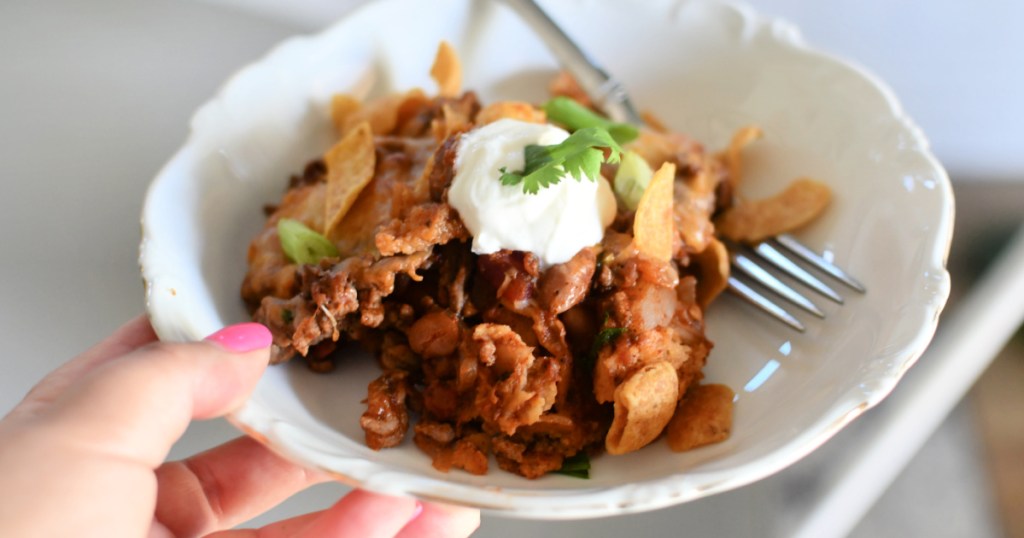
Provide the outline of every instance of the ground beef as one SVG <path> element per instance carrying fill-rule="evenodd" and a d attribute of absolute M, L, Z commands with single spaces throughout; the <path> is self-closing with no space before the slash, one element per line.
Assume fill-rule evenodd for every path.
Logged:
<path fill-rule="evenodd" d="M 474 474 L 485 474 L 492 455 L 501 468 L 532 479 L 559 469 L 566 458 L 599 451 L 613 418 L 612 399 L 616 388 L 646 364 L 667 361 L 678 372 L 681 394 L 698 382 L 711 344 L 704 336 L 703 315 L 696 301 L 696 282 L 685 267 L 701 236 L 679 236 L 672 261 L 656 261 L 636 251 L 632 235 L 633 213 L 620 211 L 601 244 L 582 249 L 567 262 L 543 268 L 534 254 L 508 250 L 478 256 L 470 251 L 470 237 L 457 212 L 447 204 L 447 190 L 453 178 L 460 133 L 472 127 L 480 106 L 475 95 L 468 93 L 456 98 L 412 97 L 403 102 L 389 133 L 374 133 L 375 174 L 330 235 L 340 255 L 311 265 L 293 265 L 282 252 L 275 224 L 282 218 L 296 219 L 315 230 L 323 230 L 326 169 L 322 161 L 314 161 L 290 181 L 288 190 L 250 246 L 242 295 L 255 320 L 269 326 L 274 336 L 271 362 L 279 363 L 300 355 L 315 372 L 331 370 L 339 343 L 356 340 L 377 356 L 383 373 L 368 386 L 367 408 L 359 420 L 370 448 L 381 449 L 402 444 L 413 416 L 417 417 L 412 439 L 439 470 L 461 469 Z M 703 150 L 680 139 L 662 137 L 649 148 L 684 166 L 676 182 L 686 184 L 684 206 L 701 209 L 695 218 L 703 225 L 721 168 L 702 168 Z M 617 337 L 600 340 L 602 331 L 612 331 Z M 690 220 L 692 215 L 676 215 L 676 223 Z"/>
<path fill-rule="evenodd" d="M 379 230 L 375 237 L 376 247 L 382 256 L 391 256 L 397 254 L 410 254 L 424 251 L 435 245 L 443 245 L 453 240 L 466 241 L 470 236 L 453 208 L 446 204 L 429 203 L 416 206 L 400 218 L 394 219 Z"/>
<path fill-rule="evenodd" d="M 550 312 L 556 314 L 561 314 L 580 303 L 588 294 L 596 268 L 597 250 L 594 246 L 583 249 L 567 262 L 553 266 L 544 272 L 538 283 L 538 301 L 541 306 Z"/>
<path fill-rule="evenodd" d="M 406 400 L 409 391 L 406 373 L 396 370 L 386 372 L 369 385 L 366 410 L 360 419 L 360 425 L 365 432 L 367 446 L 376 450 L 395 446 L 401 442 L 408 428 L 409 416 Z"/>
<path fill-rule="evenodd" d="M 484 323 L 473 328 L 471 339 L 467 344 L 466 353 L 476 355 L 480 364 L 477 373 L 475 407 L 486 429 L 495 429 L 507 435 L 513 434 L 520 426 L 535 423 L 556 401 L 559 364 L 550 357 L 534 356 L 534 348 L 527 345 L 509 326 Z"/>

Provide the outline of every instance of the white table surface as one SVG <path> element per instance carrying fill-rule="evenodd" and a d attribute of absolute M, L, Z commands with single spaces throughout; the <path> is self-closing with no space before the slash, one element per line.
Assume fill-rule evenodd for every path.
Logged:
<path fill-rule="evenodd" d="M 138 217 L 145 188 L 153 175 L 184 139 L 189 115 L 237 67 L 255 59 L 277 41 L 303 28 L 299 18 L 287 21 L 243 15 L 222 8 L 178 0 L 90 0 L 6 0 L 0 3 L 0 216 L 0 298 L 0 322 L 7 345 L 0 382 L 0 414 L 11 408 L 40 377 L 143 309 L 142 287 L 137 267 Z M 602 537 L 640 531 L 655 536 L 685 526 L 688 536 L 783 536 L 800 521 L 800 508 L 807 506 L 826 480 L 830 459 L 857 445 L 857 429 L 870 429 L 870 415 L 805 462 L 757 484 L 679 507 L 641 515 L 583 522 L 543 523 L 486 519 L 480 536 L 551 535 Z M 1015 131 L 986 146 L 978 136 L 976 151 L 966 151 L 956 136 L 978 134 L 992 127 L 970 122 L 982 116 L 949 109 L 952 117 L 945 117 L 927 93 L 907 109 L 918 107 L 941 155 L 962 168 L 964 177 L 1022 177 L 1024 153 L 1004 152 L 1001 144 L 1020 141 Z M 222 420 L 195 424 L 171 454 L 175 457 L 190 454 L 237 435 Z M 266 521 L 326 506 L 345 489 L 327 484 L 300 495 L 259 521 Z M 991 73 L 1007 80 L 993 92 L 1019 91 L 1019 74 Z M 941 82 L 921 82 L 921 88 L 942 87 L 944 92 L 971 94 L 970 89 L 944 87 Z M 831 33 L 837 51 L 858 40 Z M 977 163 L 976 155 L 995 156 L 998 171 Z M 999 121 L 1007 122 L 1022 111 L 1011 107 Z M 796 8 L 796 2 L 767 1 L 763 3 Z M 915 87 L 916 77 L 892 85 Z M 958 484 L 981 492 L 984 484 Z M 978 529 L 981 535 L 994 535 L 992 529 Z M 804 32 L 817 42 L 814 29 Z"/>

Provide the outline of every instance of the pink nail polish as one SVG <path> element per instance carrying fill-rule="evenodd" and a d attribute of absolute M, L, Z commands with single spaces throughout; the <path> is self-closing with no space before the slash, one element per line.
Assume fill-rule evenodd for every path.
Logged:
<path fill-rule="evenodd" d="M 205 340 L 217 343 L 229 351 L 241 353 L 269 347 L 272 342 L 272 336 L 269 330 L 263 324 L 248 322 L 228 326 L 208 336 Z"/>
<path fill-rule="evenodd" d="M 414 511 L 412 515 L 408 521 L 412 521 L 418 518 L 422 513 L 424 509 L 423 505 L 420 501 L 416 501 Z"/>

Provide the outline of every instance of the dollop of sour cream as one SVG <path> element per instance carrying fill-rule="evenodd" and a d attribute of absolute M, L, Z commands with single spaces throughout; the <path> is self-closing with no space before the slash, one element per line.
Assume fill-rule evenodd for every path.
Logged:
<path fill-rule="evenodd" d="M 501 168 L 511 171 L 523 170 L 525 163 L 524 149 L 528 145 L 551 145 L 560 143 L 569 136 L 566 131 L 555 126 L 529 123 L 511 119 L 501 119 L 462 135 L 457 149 L 454 178 L 448 192 L 448 202 L 457 211 L 473 238 L 472 251 L 477 254 L 487 254 L 506 249 L 532 252 L 539 257 L 542 268 L 567 261 L 583 248 L 601 242 L 606 228 L 616 216 L 616 201 L 609 183 L 601 177 L 579 180 L 564 175 L 559 183 L 539 190 L 536 194 L 524 194 L 522 184 L 507 186 L 500 183 Z"/>

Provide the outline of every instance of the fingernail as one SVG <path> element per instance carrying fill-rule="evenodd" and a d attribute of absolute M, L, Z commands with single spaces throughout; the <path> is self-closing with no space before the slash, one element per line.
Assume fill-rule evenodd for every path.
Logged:
<path fill-rule="evenodd" d="M 424 509 L 423 505 L 420 501 L 416 501 L 414 511 L 412 515 L 408 521 L 412 521 L 418 518 L 422 513 Z"/>
<path fill-rule="evenodd" d="M 269 347 L 272 342 L 272 336 L 268 328 L 258 323 L 248 322 L 228 326 L 208 336 L 205 340 L 217 343 L 229 351 L 241 353 Z"/>

